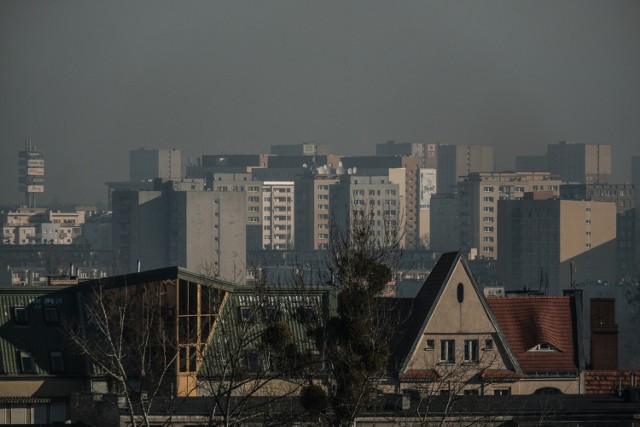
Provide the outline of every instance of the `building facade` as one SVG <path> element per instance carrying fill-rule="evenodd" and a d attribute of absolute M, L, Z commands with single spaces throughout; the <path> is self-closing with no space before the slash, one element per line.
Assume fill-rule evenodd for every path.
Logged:
<path fill-rule="evenodd" d="M 565 184 L 560 186 L 561 198 L 569 200 L 586 200 L 615 203 L 616 209 L 616 244 L 618 280 L 623 281 L 633 281 L 637 271 L 636 260 L 636 248 L 635 187 L 630 184 Z"/>
<path fill-rule="evenodd" d="M 588 184 L 601 183 L 608 183 L 611 178 L 612 169 L 611 162 L 611 144 L 588 144 L 563 141 L 556 144 L 549 144 L 547 148 L 547 160 L 550 172 L 555 175 L 559 175 L 563 181 L 571 183 L 584 183 Z"/>
<path fill-rule="evenodd" d="M 493 172 L 495 169 L 493 147 L 488 146 L 470 145 L 444 145 L 438 145 L 437 162 L 438 178 L 437 183 L 438 191 L 442 193 L 455 193 L 457 190 L 457 183 L 460 176 L 466 176 L 471 173 L 480 172 Z"/>
<path fill-rule="evenodd" d="M 181 151 L 177 149 L 154 149 L 138 148 L 140 149 L 130 151 L 129 166 L 130 168 L 129 181 L 143 181 L 152 180 L 156 178 L 171 179 L 179 179 L 183 176 L 182 171 L 182 166 Z"/>
<path fill-rule="evenodd" d="M 526 192 L 545 191 L 551 192 L 552 196 L 559 196 L 560 180 L 548 173 L 504 172 L 495 172 L 493 173 L 471 173 L 458 183 L 458 192 L 460 227 L 460 248 L 465 251 L 476 252 L 479 258 L 491 260 L 499 260 L 498 249 L 498 200 L 514 200 L 523 198 Z"/>
<path fill-rule="evenodd" d="M 548 295 L 560 295 L 562 290 L 588 281 L 616 283 L 616 207 L 614 203 L 604 202 L 565 200 L 555 199 L 534 193 L 524 200 L 501 200 L 498 204 L 500 220 L 498 227 L 498 241 L 502 249 L 498 265 L 500 278 L 508 289 L 519 290 L 524 288 L 540 290 Z"/>

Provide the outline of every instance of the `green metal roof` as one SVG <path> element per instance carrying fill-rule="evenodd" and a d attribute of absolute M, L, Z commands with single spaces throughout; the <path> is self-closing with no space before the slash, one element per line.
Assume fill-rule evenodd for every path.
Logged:
<path fill-rule="evenodd" d="M 0 368 L 5 375 L 16 375 L 22 377 L 50 375 L 69 375 L 82 374 L 84 365 L 68 345 L 62 327 L 65 317 L 77 311 L 74 295 L 64 289 L 54 288 L 31 287 L 27 288 L 0 288 L 0 364 Z M 63 352 L 64 371 L 60 373 L 52 373 L 50 351 L 59 351 Z M 20 365 L 19 356 L 20 351 L 30 352 L 33 357 L 33 372 L 22 372 Z M 45 308 L 54 308 L 57 321 L 52 323 L 45 320 Z M 19 322 L 15 312 L 15 308 L 24 308 L 26 312 L 26 322 Z"/>

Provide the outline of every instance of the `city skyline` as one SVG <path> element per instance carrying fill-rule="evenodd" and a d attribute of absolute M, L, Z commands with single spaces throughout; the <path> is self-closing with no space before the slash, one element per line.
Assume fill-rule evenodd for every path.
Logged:
<path fill-rule="evenodd" d="M 17 153 L 29 138 L 47 157 L 47 187 L 41 201 L 92 203 L 106 199 L 106 181 L 127 180 L 129 150 L 140 147 L 181 148 L 184 159 L 199 155 L 268 152 L 271 145 L 314 141 L 339 154 L 373 154 L 376 144 L 386 141 L 494 145 L 497 170 L 515 169 L 515 155 L 544 154 L 547 145 L 566 139 L 588 144 L 612 144 L 613 182 L 629 182 L 630 156 L 639 155 L 640 67 L 640 5 L 635 2 L 559 2 L 546 4 L 493 2 L 408 2 L 401 5 L 381 2 L 323 2 L 304 4 L 284 1 L 264 4 L 258 2 L 201 4 L 158 3 L 110 4 L 61 2 L 55 4 L 9 1 L 0 3 L 0 138 L 4 155 L 0 156 L 0 201 L 5 204 L 19 203 Z"/>

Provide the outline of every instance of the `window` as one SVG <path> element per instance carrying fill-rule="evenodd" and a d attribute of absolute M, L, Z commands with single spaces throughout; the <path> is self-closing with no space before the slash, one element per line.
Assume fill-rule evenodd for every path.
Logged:
<path fill-rule="evenodd" d="M 489 253 L 493 253 L 494 251 L 495 250 L 491 247 L 484 247 L 483 250 L 483 252 Z"/>
<path fill-rule="evenodd" d="M 253 319 L 253 311 L 250 307 L 244 306 L 242 306 L 238 309 L 240 309 L 240 315 L 242 320 L 245 321 L 252 321 Z"/>
<path fill-rule="evenodd" d="M 247 356 L 247 367 L 250 372 L 257 372 L 259 368 L 259 358 L 257 353 L 255 352 L 249 352 Z"/>
<path fill-rule="evenodd" d="M 484 188 L 483 186 L 483 192 L 493 192 L 494 190 L 494 188 L 489 186 L 485 186 Z"/>
<path fill-rule="evenodd" d="M 537 352 L 558 352 L 559 350 L 550 344 L 548 343 L 541 343 L 528 350 L 528 351 Z"/>
<path fill-rule="evenodd" d="M 249 186 L 248 189 L 249 192 L 257 192 L 259 191 L 259 187 L 255 186 Z"/>
<path fill-rule="evenodd" d="M 259 217 L 249 217 L 248 220 L 248 222 L 253 223 L 258 223 L 259 221 Z"/>
<path fill-rule="evenodd" d="M 485 222 L 492 223 L 494 222 L 494 218 L 492 217 L 483 217 L 483 221 Z"/>
<path fill-rule="evenodd" d="M 479 358 L 478 355 L 479 343 L 477 339 L 475 340 L 464 340 L 464 360 L 467 362 L 478 362 Z"/>
<path fill-rule="evenodd" d="M 503 389 L 495 389 L 494 391 L 494 395 L 498 396 L 502 396 L 511 395 L 511 391 L 510 388 L 505 388 Z"/>
<path fill-rule="evenodd" d="M 483 200 L 485 202 L 494 202 L 494 198 L 492 197 L 484 197 Z"/>
<path fill-rule="evenodd" d="M 483 227 L 483 231 L 486 232 L 493 232 L 494 230 L 494 228 L 492 227 Z"/>
<path fill-rule="evenodd" d="M 466 389 L 468 390 L 464 390 L 463 394 L 467 396 L 472 395 L 479 395 L 479 390 L 477 389 Z"/>
<path fill-rule="evenodd" d="M 28 323 L 28 319 L 27 312 L 25 307 L 14 307 L 14 319 L 15 323 L 20 324 L 26 324 Z"/>
<path fill-rule="evenodd" d="M 433 339 L 427 339 L 426 342 L 424 350 L 434 350 L 435 346 L 435 343 Z"/>
<path fill-rule="evenodd" d="M 18 355 L 19 357 L 20 366 L 21 372 L 26 373 L 34 372 L 34 368 L 33 357 L 32 353 L 28 351 L 20 351 Z"/>
<path fill-rule="evenodd" d="M 248 209 L 249 212 L 259 212 L 259 206 L 249 206 Z"/>
<path fill-rule="evenodd" d="M 486 242 L 494 242 L 494 238 L 490 236 L 485 236 L 487 237 L 483 237 L 483 241 Z"/>
<path fill-rule="evenodd" d="M 483 347 L 487 350 L 489 350 L 493 349 L 493 340 L 491 339 L 486 339 L 485 342 L 485 347 Z"/>
<path fill-rule="evenodd" d="M 56 373 L 64 372 L 64 364 L 62 352 L 58 351 L 51 351 L 50 356 L 51 372 Z"/>
<path fill-rule="evenodd" d="M 48 323 L 56 323 L 58 322 L 57 309 L 54 307 L 45 307 L 44 310 L 44 314 L 45 322 Z"/>
<path fill-rule="evenodd" d="M 494 212 L 494 207 L 489 206 L 485 206 L 484 208 L 483 206 L 483 211 L 486 212 Z"/>
<path fill-rule="evenodd" d="M 441 354 L 440 358 L 441 362 L 451 363 L 455 363 L 455 340 L 441 340 Z"/>
<path fill-rule="evenodd" d="M 326 204 L 319 204 L 317 207 L 318 210 L 328 210 L 329 208 L 330 207 Z"/>

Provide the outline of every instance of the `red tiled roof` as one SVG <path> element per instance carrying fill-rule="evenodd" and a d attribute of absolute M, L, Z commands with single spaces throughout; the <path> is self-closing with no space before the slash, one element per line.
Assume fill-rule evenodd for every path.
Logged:
<path fill-rule="evenodd" d="M 511 297 L 487 298 L 488 303 L 496 318 L 512 350 L 524 372 L 544 372 L 577 371 L 578 367 L 574 342 L 574 314 L 570 297 L 546 297 L 529 296 L 525 297 Z M 533 347 L 542 343 L 548 343 L 560 350 L 559 352 L 527 352 Z"/>

